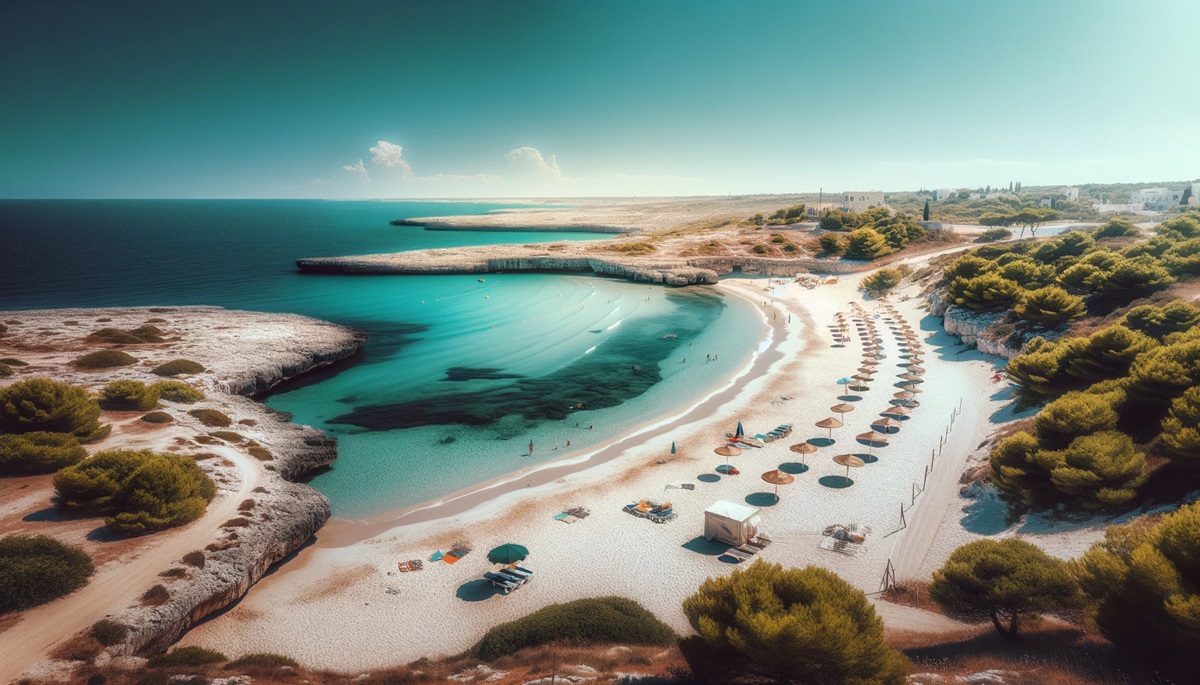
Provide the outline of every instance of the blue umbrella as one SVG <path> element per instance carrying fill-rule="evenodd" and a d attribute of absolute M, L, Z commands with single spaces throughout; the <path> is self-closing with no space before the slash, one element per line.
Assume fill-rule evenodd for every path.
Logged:
<path fill-rule="evenodd" d="M 740 420 L 737 425 L 736 433 L 736 437 L 744 437 L 744 429 Z"/>
<path fill-rule="evenodd" d="M 847 377 L 843 377 L 836 382 L 839 384 L 844 385 L 848 385 L 853 383 L 853 379 Z"/>
<path fill-rule="evenodd" d="M 676 445 L 674 441 L 672 441 L 671 450 L 671 454 L 676 454 Z"/>

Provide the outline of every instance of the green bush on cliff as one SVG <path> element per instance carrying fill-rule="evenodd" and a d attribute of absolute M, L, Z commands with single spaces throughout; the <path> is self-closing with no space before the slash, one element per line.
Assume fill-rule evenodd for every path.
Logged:
<path fill-rule="evenodd" d="M 978 236 L 977 241 L 980 242 L 992 242 L 1010 239 L 1013 235 L 1011 230 L 1004 228 L 994 228 L 985 231 Z"/>
<path fill-rule="evenodd" d="M 101 411 L 98 403 L 82 388 L 45 378 L 35 378 L 11 384 L 0 389 L 0 425 L 6 433 L 20 433 L 36 431 L 70 433 L 85 440 L 98 433 L 101 429 L 98 421 Z"/>
<path fill-rule="evenodd" d="M 197 409 L 187 412 L 192 416 L 198 419 L 203 425 L 211 427 L 227 427 L 232 424 L 232 420 L 225 414 L 217 410 L 211 409 Z"/>
<path fill-rule="evenodd" d="M 0 362 L 0 377 L 7 377 L 12 376 L 14 372 L 11 367 L 3 362 Z"/>
<path fill-rule="evenodd" d="M 17 475 L 43 473 L 49 473 L 80 462 L 87 456 L 87 452 L 79 443 L 77 438 L 71 434 L 36 431 L 19 434 L 0 434 L 0 475 Z"/>
<path fill-rule="evenodd" d="M 94 569 L 91 559 L 84 552 L 45 536 L 10 535 L 0 540 L 0 613 L 25 609 L 42 604 L 74 591 L 86 584 Z"/>
<path fill-rule="evenodd" d="M 106 515 L 105 523 L 110 529 L 123 534 L 137 534 L 184 524 L 200 517 L 215 494 L 215 484 L 191 459 L 182 456 L 144 451 L 112 450 L 97 453 L 91 459 L 59 471 L 53 479 L 60 504 Z"/>
<path fill-rule="evenodd" d="M 869 261 L 894 253 L 897 249 L 890 245 L 886 237 L 873 229 L 863 228 L 851 232 L 847 239 L 847 248 L 844 255 L 847 259 Z"/>
<path fill-rule="evenodd" d="M 128 331 L 114 328 L 104 328 L 89 334 L 86 338 L 88 342 L 115 344 L 137 344 L 162 342 L 162 331 L 153 325 L 145 325 Z"/>
<path fill-rule="evenodd" d="M 100 350 L 80 357 L 72 361 L 72 365 L 81 370 L 100 370 L 132 365 L 138 360 L 127 353 L 117 350 Z"/>
<path fill-rule="evenodd" d="M 148 387 L 143 382 L 129 379 L 123 379 L 110 382 L 102 390 L 100 396 L 101 405 L 106 409 L 119 411 L 126 410 L 146 411 L 152 409 L 158 404 L 159 396 L 158 390 L 152 386 Z"/>
<path fill-rule="evenodd" d="M 157 411 L 144 414 L 140 419 L 140 420 L 147 423 L 156 424 L 165 424 L 172 423 L 174 420 L 172 416 L 166 412 Z"/>
<path fill-rule="evenodd" d="M 204 398 L 203 393 L 190 385 L 179 381 L 159 381 L 150 386 L 157 391 L 161 400 L 179 403 L 192 404 Z"/>
<path fill-rule="evenodd" d="M 667 645 L 675 643 L 677 635 L 667 626 L 633 600 L 619 597 L 599 597 L 551 605 L 514 621 L 499 625 L 489 630 L 472 651 L 479 659 L 490 660 L 514 653 L 524 648 L 551 643 L 566 642 L 577 644 L 604 644 L 609 643 Z"/>
<path fill-rule="evenodd" d="M 150 372 L 156 375 L 163 376 L 193 375 L 203 373 L 206 369 L 204 366 L 194 361 L 186 359 L 176 359 L 160 365 Z"/>
<path fill-rule="evenodd" d="M 876 273 L 863 279 L 862 284 L 863 289 L 871 296 L 878 297 L 886 294 L 896 287 L 901 281 L 903 277 L 903 273 L 899 269 L 887 268 L 881 268 Z"/>

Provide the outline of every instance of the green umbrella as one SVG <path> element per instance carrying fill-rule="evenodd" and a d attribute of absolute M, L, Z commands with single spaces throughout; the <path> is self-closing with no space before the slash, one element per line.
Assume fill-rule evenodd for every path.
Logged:
<path fill-rule="evenodd" d="M 674 441 L 672 441 L 671 448 L 671 454 L 676 454 L 676 446 Z"/>
<path fill-rule="evenodd" d="M 528 554 L 527 548 L 513 543 L 508 543 L 495 548 L 488 553 L 487 557 L 490 562 L 498 564 L 510 564 L 524 560 Z"/>

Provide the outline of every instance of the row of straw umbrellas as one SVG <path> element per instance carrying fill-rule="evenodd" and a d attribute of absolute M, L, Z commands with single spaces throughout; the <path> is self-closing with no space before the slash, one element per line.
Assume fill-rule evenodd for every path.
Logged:
<path fill-rule="evenodd" d="M 901 366 L 906 370 L 897 377 L 901 379 L 899 391 L 893 394 L 893 406 L 881 413 L 881 418 L 871 424 L 873 430 L 857 435 L 857 439 L 867 444 L 869 456 L 873 454 L 874 446 L 888 444 L 888 434 L 875 431 L 876 426 L 888 433 L 898 431 L 901 425 L 899 419 L 908 415 L 917 404 L 916 395 L 922 391 L 916 385 L 922 382 L 925 369 L 921 367 L 923 346 L 917 333 L 901 318 L 899 325 L 891 327 L 900 346 L 901 357 L 907 360 Z M 881 360 L 887 356 L 882 349 L 883 340 L 878 335 L 874 324 L 859 305 L 852 303 L 857 315 L 855 325 L 863 345 L 863 360 L 855 375 L 837 380 L 839 384 L 854 392 L 864 392 L 870 389 L 866 384 L 873 381 Z M 831 416 L 816 422 L 816 426 L 827 430 L 831 441 L 833 429 L 843 427 L 845 415 L 855 410 L 854 406 L 845 401 L 830 407 L 831 412 L 843 418 Z M 761 475 L 763 480 L 774 485 L 777 500 L 779 485 L 794 483 L 794 475 L 776 468 Z M 865 460 L 853 454 L 839 454 L 832 458 L 833 462 L 846 467 L 846 481 L 849 482 L 849 468 L 865 466 Z M 843 344 L 850 341 L 849 326 L 844 313 L 838 313 L 834 327 L 838 330 L 834 340 Z M 802 464 L 806 455 L 815 453 L 820 449 L 809 441 L 790 445 L 789 450 L 801 455 Z M 740 455 L 743 450 L 731 444 L 716 448 L 716 454 L 730 457 Z M 888 323 L 900 317 L 890 304 L 883 307 Z"/>

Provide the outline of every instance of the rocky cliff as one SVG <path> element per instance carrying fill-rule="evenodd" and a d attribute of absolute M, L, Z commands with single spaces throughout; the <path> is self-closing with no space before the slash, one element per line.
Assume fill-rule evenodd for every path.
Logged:
<path fill-rule="evenodd" d="M 1010 312 L 978 312 L 947 302 L 946 288 L 940 288 L 929 294 L 930 313 L 936 316 L 942 316 L 944 331 L 960 338 L 964 343 L 973 344 L 982 352 L 1010 359 L 1021 354 L 1027 342 L 1037 336 L 1052 339 L 1062 334 L 1056 331 L 1034 330 L 1020 330 Z"/>

